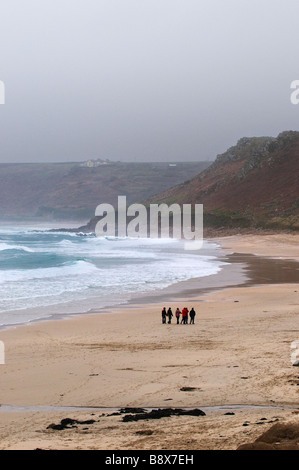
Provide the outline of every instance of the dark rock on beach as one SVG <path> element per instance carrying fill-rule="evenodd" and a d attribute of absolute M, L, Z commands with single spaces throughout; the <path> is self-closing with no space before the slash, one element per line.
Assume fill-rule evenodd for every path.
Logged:
<path fill-rule="evenodd" d="M 77 424 L 83 425 L 92 424 L 96 421 L 95 420 L 91 420 L 81 421 L 69 418 L 63 418 L 59 424 L 55 424 L 53 423 L 48 426 L 47 429 L 58 430 L 62 430 L 66 429 L 77 428 Z"/>
<path fill-rule="evenodd" d="M 141 413 L 145 413 L 146 411 L 145 409 L 141 408 L 133 408 L 127 407 L 125 408 L 121 408 L 120 413 L 134 413 L 136 414 Z"/>
<path fill-rule="evenodd" d="M 201 389 L 197 387 L 192 387 L 186 386 L 181 388 L 180 387 L 180 391 L 187 392 L 197 391 Z"/>
<path fill-rule="evenodd" d="M 155 409 L 148 412 L 143 413 L 131 414 L 125 415 L 122 419 L 123 422 L 133 421 L 153 419 L 160 419 L 165 417 L 186 415 L 193 416 L 205 416 L 205 414 L 202 410 L 198 409 L 187 410 L 179 409 L 165 408 L 167 409 Z"/>
<path fill-rule="evenodd" d="M 136 433 L 134 434 L 141 435 L 151 435 L 155 432 L 151 430 L 139 430 L 141 431 L 136 431 Z"/>

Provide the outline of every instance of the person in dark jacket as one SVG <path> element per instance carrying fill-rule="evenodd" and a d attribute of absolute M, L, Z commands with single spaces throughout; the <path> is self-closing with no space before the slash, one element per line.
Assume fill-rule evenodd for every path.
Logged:
<path fill-rule="evenodd" d="M 172 310 L 170 307 L 167 312 L 168 320 L 168 324 L 171 324 L 171 320 L 173 316 Z"/>
<path fill-rule="evenodd" d="M 189 313 L 190 317 L 190 324 L 194 324 L 194 321 L 196 313 L 193 307 L 192 308 Z"/>
<path fill-rule="evenodd" d="M 167 314 L 165 306 L 162 310 L 162 324 L 166 324 L 166 318 Z"/>

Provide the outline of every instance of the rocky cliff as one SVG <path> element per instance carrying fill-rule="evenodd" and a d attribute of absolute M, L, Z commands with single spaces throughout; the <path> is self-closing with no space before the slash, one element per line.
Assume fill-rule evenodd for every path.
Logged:
<path fill-rule="evenodd" d="M 211 226 L 240 227 L 284 228 L 298 230 L 299 226 L 299 132 L 290 131 L 280 133 L 276 138 L 268 137 L 241 138 L 236 145 L 217 157 L 211 166 L 187 182 L 178 185 L 150 199 L 147 203 L 177 203 L 182 204 L 193 203 L 204 204 L 205 225 Z"/>

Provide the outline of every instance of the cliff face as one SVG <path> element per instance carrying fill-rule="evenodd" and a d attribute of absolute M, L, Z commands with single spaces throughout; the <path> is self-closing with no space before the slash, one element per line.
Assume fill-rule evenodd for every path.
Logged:
<path fill-rule="evenodd" d="M 299 132 L 287 131 L 278 135 L 278 137 L 244 138 L 240 139 L 237 144 L 218 156 L 211 166 L 189 181 L 174 187 L 153 198 L 148 202 L 155 203 L 160 203 L 164 202 L 170 204 L 176 202 L 180 204 L 195 203 L 200 203 L 204 205 L 205 221 L 206 225 L 219 226 L 254 226 L 272 228 L 282 228 L 299 229 Z"/>

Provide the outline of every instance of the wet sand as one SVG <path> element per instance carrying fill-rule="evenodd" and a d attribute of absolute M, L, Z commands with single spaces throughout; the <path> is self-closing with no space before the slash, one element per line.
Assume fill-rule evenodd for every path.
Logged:
<path fill-rule="evenodd" d="M 233 287 L 288 283 L 299 283 L 299 260 L 279 258 L 268 258 L 264 256 L 242 253 L 230 253 L 222 256 L 221 261 L 228 264 L 224 266 L 220 272 L 216 274 L 201 278 L 196 278 L 175 284 L 150 295 L 140 298 L 131 300 L 130 305 L 137 303 L 148 303 L 154 300 L 162 302 L 170 299 L 182 298 L 189 299 L 192 303 L 192 298 L 197 297 L 203 294 L 224 288 Z"/>
<path fill-rule="evenodd" d="M 252 442 L 263 432 L 278 423 L 298 423 L 298 397 L 299 369 L 291 364 L 291 343 L 299 338 L 299 305 L 298 264 L 293 261 L 298 259 L 299 236 L 282 236 L 273 239 L 260 235 L 257 239 L 237 236 L 218 240 L 233 262 L 217 276 L 181 284 L 176 298 L 173 286 L 161 296 L 136 301 L 130 306 L 111 309 L 104 314 L 94 314 L 78 316 L 64 320 L 41 322 L 0 332 L 0 340 L 5 342 L 6 364 L 0 367 L 1 390 L 0 395 L 0 449 L 31 449 L 36 448 L 57 449 L 187 449 L 235 449 L 240 445 Z M 174 416 L 153 420 L 123 422 L 123 414 L 116 414 L 120 407 L 165 408 L 197 408 L 205 411 L 205 416 Z M 194 325 L 162 325 L 160 315 L 162 298 L 167 306 L 194 307 L 197 313 Z M 91 422 L 58 431 L 47 426 L 65 418 Z M 251 252 L 264 257 L 249 256 Z M 272 260 L 264 259 L 272 254 Z"/>

